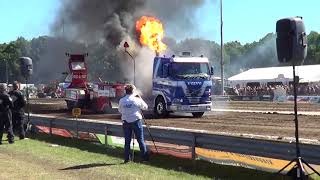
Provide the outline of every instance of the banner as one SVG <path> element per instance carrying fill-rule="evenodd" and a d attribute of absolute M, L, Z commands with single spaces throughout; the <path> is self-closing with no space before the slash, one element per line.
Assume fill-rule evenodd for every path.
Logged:
<path fill-rule="evenodd" d="M 215 150 L 211 150 L 200 148 L 196 148 L 196 154 L 198 158 L 204 160 L 220 164 L 239 166 L 254 169 L 271 172 L 277 172 L 289 163 L 289 161 L 264 157 L 234 153 Z M 295 163 L 292 164 L 283 171 L 286 172 L 292 168 L 294 164 Z M 320 170 L 320 165 L 312 165 L 315 169 Z"/>
<path fill-rule="evenodd" d="M 297 96 L 297 101 L 302 102 L 316 103 L 320 103 L 320 96 Z M 287 96 L 287 100 L 290 101 L 294 101 L 294 96 L 290 95 L 291 96 Z"/>

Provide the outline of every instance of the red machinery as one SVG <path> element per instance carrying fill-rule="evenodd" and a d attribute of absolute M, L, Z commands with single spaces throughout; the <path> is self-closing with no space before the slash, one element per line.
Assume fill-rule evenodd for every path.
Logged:
<path fill-rule="evenodd" d="M 124 95 L 124 84 L 119 84 L 97 83 L 88 83 L 87 77 L 88 73 L 87 65 L 85 59 L 89 54 L 66 54 L 69 58 L 68 64 L 71 78 L 71 82 L 69 86 L 66 90 L 66 101 L 68 109 L 70 110 L 77 107 L 84 109 L 90 109 L 95 112 L 104 112 L 107 110 L 112 108 L 111 99 L 118 99 Z"/>

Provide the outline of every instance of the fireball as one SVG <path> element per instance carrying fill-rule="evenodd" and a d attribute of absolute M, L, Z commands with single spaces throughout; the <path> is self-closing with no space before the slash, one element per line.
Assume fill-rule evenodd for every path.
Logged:
<path fill-rule="evenodd" d="M 142 16 L 136 23 L 136 31 L 140 34 L 140 38 L 139 39 L 141 44 L 148 47 L 153 50 L 159 53 L 162 51 L 166 50 L 167 46 L 162 42 L 162 40 L 164 36 L 164 30 L 161 21 L 154 17 L 152 17 Z"/>

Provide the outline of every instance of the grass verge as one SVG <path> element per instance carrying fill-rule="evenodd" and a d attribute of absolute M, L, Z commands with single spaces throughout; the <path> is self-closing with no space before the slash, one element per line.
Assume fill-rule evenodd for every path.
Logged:
<path fill-rule="evenodd" d="M 0 179 L 241 179 L 283 179 L 285 177 L 264 172 L 238 167 L 216 165 L 208 162 L 200 161 L 195 161 L 180 159 L 169 156 L 159 155 L 152 155 L 149 163 L 139 163 L 139 162 L 124 164 L 122 158 L 123 152 L 123 148 L 108 147 L 98 144 L 94 144 L 87 141 L 63 138 L 61 137 L 53 137 L 41 134 L 42 135 L 32 135 L 26 140 L 21 141 L 17 140 L 15 144 L 10 145 L 6 143 L 0 146 L 0 159 L 5 159 L 0 161 L 0 165 L 5 173 L 0 174 Z"/>

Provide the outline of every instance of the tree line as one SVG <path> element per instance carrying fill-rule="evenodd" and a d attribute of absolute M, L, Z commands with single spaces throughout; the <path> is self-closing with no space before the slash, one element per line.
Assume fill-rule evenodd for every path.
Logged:
<path fill-rule="evenodd" d="M 78 42 L 56 37 L 42 36 L 28 40 L 22 37 L 17 38 L 17 40 L 7 43 L 0 44 L 0 82 L 6 82 L 8 73 L 8 79 L 10 83 L 15 80 L 24 81 L 20 73 L 18 58 L 22 56 L 27 56 L 33 58 L 34 68 L 34 74 L 31 80 L 34 83 L 48 83 L 51 81 L 62 81 L 64 77 L 63 74 L 67 69 L 67 61 L 65 55 L 66 52 L 88 52 L 90 56 L 88 63 L 90 69 L 89 76 L 92 80 L 98 77 L 109 80 L 120 81 L 124 76 L 122 75 L 121 66 L 117 53 L 108 51 L 108 49 L 116 49 L 106 47 L 104 43 L 88 44 L 82 42 Z M 242 71 L 253 68 L 276 66 L 282 66 L 278 63 L 276 51 L 276 35 L 273 33 L 269 33 L 258 41 L 250 43 L 242 44 L 237 41 L 228 42 L 224 44 L 224 67 L 226 76 L 229 77 Z M 168 54 L 178 54 L 184 51 L 189 51 L 195 56 L 203 55 L 207 57 L 215 68 L 216 75 L 220 76 L 220 45 L 213 41 L 198 39 L 187 39 L 178 42 L 172 38 L 166 38 L 165 42 L 169 47 Z M 313 31 L 308 36 L 308 54 L 304 63 L 305 65 L 320 64 L 320 34 Z"/>

